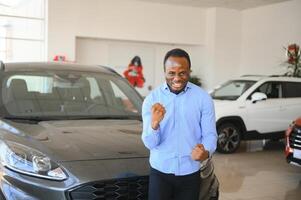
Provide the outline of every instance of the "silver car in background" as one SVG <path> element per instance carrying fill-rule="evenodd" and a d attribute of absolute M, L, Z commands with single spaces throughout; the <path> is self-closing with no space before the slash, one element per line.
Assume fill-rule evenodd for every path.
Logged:
<path fill-rule="evenodd" d="M 122 77 L 108 68 L 97 66 L 85 66 L 73 64 L 49 63 L 17 63 L 5 64 L 1 63 L 0 76 L 1 91 L 0 110 L 0 199 L 19 199 L 34 200 L 38 199 L 61 200 L 87 200 L 91 199 L 104 200 L 142 200 L 147 199 L 149 165 L 148 160 L 149 152 L 143 145 L 140 137 L 142 129 L 141 114 L 142 98 Z M 205 195 L 202 199 L 218 199 L 218 182 L 213 172 L 213 164 L 209 161 L 202 167 L 202 189 L 201 194 Z"/>

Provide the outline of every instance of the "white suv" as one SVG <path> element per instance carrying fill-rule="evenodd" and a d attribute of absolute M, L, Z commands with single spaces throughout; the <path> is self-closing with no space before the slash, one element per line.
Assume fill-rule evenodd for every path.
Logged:
<path fill-rule="evenodd" d="M 217 150 L 222 153 L 233 153 L 239 148 L 241 140 L 260 139 L 279 139 L 284 137 L 284 132 L 288 124 L 299 116 L 301 115 L 301 78 L 274 76 L 253 76 L 243 76 L 237 79 L 229 81 L 212 91 L 211 94 L 215 104 L 217 125 L 217 130 L 219 137 L 217 146 Z"/>

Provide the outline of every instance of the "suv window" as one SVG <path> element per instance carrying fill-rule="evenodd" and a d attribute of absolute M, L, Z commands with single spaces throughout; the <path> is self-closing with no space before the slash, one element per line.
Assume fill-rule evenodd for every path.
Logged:
<path fill-rule="evenodd" d="M 235 100 L 238 98 L 255 83 L 255 81 L 241 80 L 232 80 L 225 83 L 225 84 L 218 88 L 214 90 L 211 94 L 211 95 L 213 99 L 228 100 Z"/>
<path fill-rule="evenodd" d="M 266 94 L 268 98 L 281 98 L 282 96 L 282 86 L 281 82 L 267 82 L 265 83 L 264 83 L 255 90 L 250 96 L 254 93 L 257 92 L 265 93 Z"/>
<path fill-rule="evenodd" d="M 284 97 L 286 98 L 290 98 L 301 97 L 301 83 L 299 82 L 287 82 L 283 84 L 284 90 Z"/>

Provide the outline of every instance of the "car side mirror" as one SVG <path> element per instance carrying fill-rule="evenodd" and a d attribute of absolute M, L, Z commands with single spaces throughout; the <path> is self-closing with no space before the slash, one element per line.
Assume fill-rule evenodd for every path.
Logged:
<path fill-rule="evenodd" d="M 256 93 L 252 94 L 251 98 L 251 102 L 253 103 L 257 103 L 255 102 L 265 100 L 267 99 L 267 95 L 264 93 L 258 92 L 254 92 Z"/>

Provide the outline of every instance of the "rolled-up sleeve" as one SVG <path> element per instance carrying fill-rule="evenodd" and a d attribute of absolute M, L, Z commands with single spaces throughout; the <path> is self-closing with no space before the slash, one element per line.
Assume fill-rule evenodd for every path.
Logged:
<path fill-rule="evenodd" d="M 212 155 L 216 149 L 217 143 L 216 120 L 215 122 L 215 111 L 213 102 L 212 98 L 208 95 L 206 95 L 203 100 L 202 111 L 200 124 L 202 129 L 202 145 L 203 143 L 205 149 L 209 151 L 210 155 L 211 157 Z"/>
<path fill-rule="evenodd" d="M 159 145 L 160 141 L 160 127 L 156 130 L 152 129 L 151 124 L 151 108 L 153 104 L 152 99 L 151 101 L 151 96 L 147 96 L 149 97 L 146 97 L 143 103 L 142 110 L 143 127 L 142 140 L 144 144 L 147 148 L 151 150 L 152 149 L 158 145 Z"/>

